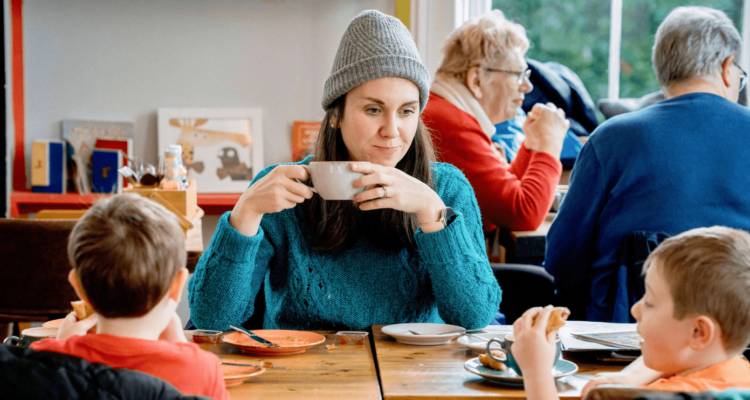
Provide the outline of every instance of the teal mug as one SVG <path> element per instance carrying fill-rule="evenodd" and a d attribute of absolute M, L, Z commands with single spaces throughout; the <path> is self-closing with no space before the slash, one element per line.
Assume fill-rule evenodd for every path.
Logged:
<path fill-rule="evenodd" d="M 502 341 L 496 338 L 491 338 L 486 345 L 488 356 L 494 360 L 499 362 L 503 362 L 506 366 L 514 371 L 518 376 L 522 376 L 522 372 L 515 359 L 512 353 L 512 346 L 514 342 L 514 336 L 511 334 L 507 334 Z M 496 357 L 491 353 L 490 348 L 493 342 L 499 343 L 506 356 L 506 360 L 502 360 Z M 562 359 L 562 350 L 561 341 L 558 335 L 556 342 L 556 352 L 555 359 Z M 554 362 L 551 367 L 554 367 Z"/>
<path fill-rule="evenodd" d="M 57 336 L 58 328 L 49 328 L 39 327 L 37 328 L 29 328 L 21 332 L 21 337 L 14 336 L 10 336 L 3 341 L 3 343 L 12 346 L 27 348 L 29 347 L 31 343 L 48 338 L 54 338 Z"/>

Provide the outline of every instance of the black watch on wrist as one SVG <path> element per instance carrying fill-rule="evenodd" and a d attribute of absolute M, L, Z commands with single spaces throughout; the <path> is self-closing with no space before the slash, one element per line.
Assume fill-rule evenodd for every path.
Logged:
<path fill-rule="evenodd" d="M 441 211 L 441 215 L 439 221 L 443 223 L 444 227 L 448 227 L 447 226 L 454 221 L 457 216 L 456 214 L 451 207 L 447 207 Z"/>

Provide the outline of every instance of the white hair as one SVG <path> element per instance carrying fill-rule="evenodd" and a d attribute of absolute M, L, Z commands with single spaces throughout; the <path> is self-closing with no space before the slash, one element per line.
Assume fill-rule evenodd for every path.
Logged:
<path fill-rule="evenodd" d="M 691 7 L 677 7 L 668 15 L 658 28 L 652 53 L 652 61 L 659 85 L 663 87 L 669 87 L 672 83 L 689 79 L 709 76 L 722 67 L 721 65 L 729 56 L 734 55 L 736 60 L 740 60 L 741 50 L 741 39 L 737 29 L 724 12 L 705 7 Z"/>
<path fill-rule="evenodd" d="M 504 58 L 515 49 L 520 49 L 521 53 L 525 54 L 529 47 L 529 42 L 524 29 L 520 24 L 507 20 L 501 10 L 492 10 L 468 21 L 451 33 L 445 42 L 443 48 L 444 57 L 441 65 L 437 72 L 438 77 L 452 77 L 460 81 L 464 81 L 467 73 L 472 67 L 483 66 L 493 61 Z"/>

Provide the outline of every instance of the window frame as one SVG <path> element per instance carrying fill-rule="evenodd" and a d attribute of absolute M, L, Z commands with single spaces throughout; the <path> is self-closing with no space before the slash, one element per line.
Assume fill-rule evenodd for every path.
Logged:
<path fill-rule="evenodd" d="M 610 31 L 608 65 L 608 99 L 613 100 L 619 99 L 621 73 L 620 69 L 622 36 L 622 24 L 623 0 L 611 0 Z M 491 0 L 454 0 L 454 30 L 465 22 L 474 17 L 490 10 L 492 6 Z M 742 25 L 742 40 L 745 47 L 741 59 L 737 61 L 744 70 L 750 70 L 750 0 L 743 0 Z M 419 3 L 419 0 L 412 0 Z"/>

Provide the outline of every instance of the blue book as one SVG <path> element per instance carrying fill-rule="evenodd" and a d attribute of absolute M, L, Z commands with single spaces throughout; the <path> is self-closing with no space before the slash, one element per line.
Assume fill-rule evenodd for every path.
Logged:
<path fill-rule="evenodd" d="M 123 186 L 122 181 L 119 177 L 118 169 L 123 166 L 123 152 L 116 150 L 94 149 L 92 155 L 92 170 L 93 174 L 92 181 L 92 191 L 96 193 L 100 193 L 117 194 L 122 193 Z"/>
<path fill-rule="evenodd" d="M 64 194 L 66 190 L 66 169 L 65 142 L 58 140 L 51 139 L 47 140 L 37 140 L 32 143 L 31 172 L 32 192 L 41 193 L 47 193 Z"/>

